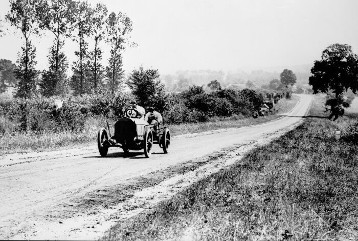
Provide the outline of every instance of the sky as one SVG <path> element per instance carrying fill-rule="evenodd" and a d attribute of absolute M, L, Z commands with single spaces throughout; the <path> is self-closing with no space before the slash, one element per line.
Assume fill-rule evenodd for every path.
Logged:
<path fill-rule="evenodd" d="M 167 74 L 182 70 L 221 70 L 225 71 L 248 70 L 271 68 L 279 68 L 300 65 L 313 64 L 314 60 L 320 59 L 322 51 L 331 44 L 338 43 L 351 45 L 354 52 L 358 54 L 358 0 L 199 0 L 88 0 L 93 6 L 98 2 L 104 3 L 110 12 L 122 12 L 127 14 L 133 22 L 133 30 L 130 38 L 139 46 L 127 49 L 123 55 L 124 69 L 129 72 L 141 66 L 158 69 L 161 74 Z M 12 28 L 9 32 L 0 38 L 0 58 L 10 59 L 15 63 L 17 54 L 24 42 L 20 33 Z M 37 50 L 38 69 L 45 69 L 47 65 L 47 55 L 54 36 L 48 34 L 44 34 L 34 40 Z M 75 60 L 74 52 L 77 46 L 69 38 L 65 46 L 65 51 L 71 63 Z M 2 20 L 9 9 L 8 0 L 0 0 L 0 17 Z M 104 46 L 104 65 L 108 58 L 108 47 Z"/>

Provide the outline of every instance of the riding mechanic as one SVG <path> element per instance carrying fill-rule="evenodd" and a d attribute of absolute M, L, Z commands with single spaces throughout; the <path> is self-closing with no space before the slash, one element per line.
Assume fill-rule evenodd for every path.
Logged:
<path fill-rule="evenodd" d="M 153 125 L 154 131 L 157 132 L 159 125 L 162 124 L 163 120 L 162 116 L 159 112 L 155 111 L 154 107 L 150 106 L 152 107 L 148 107 L 148 111 L 146 115 L 145 116 L 145 122 L 146 120 L 149 124 Z"/>

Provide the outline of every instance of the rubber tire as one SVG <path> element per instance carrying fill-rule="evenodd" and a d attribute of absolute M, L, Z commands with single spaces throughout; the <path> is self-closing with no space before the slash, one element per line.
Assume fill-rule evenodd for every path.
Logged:
<path fill-rule="evenodd" d="M 108 140 L 108 135 L 106 129 L 102 128 L 98 131 L 97 143 L 98 141 L 98 149 L 101 156 L 104 157 L 107 155 L 108 151 L 108 146 L 104 146 L 103 144 L 105 140 Z"/>
<path fill-rule="evenodd" d="M 145 132 L 144 137 L 144 144 L 143 142 L 144 148 L 143 146 L 145 157 L 149 158 L 151 154 L 152 146 L 153 148 L 153 135 L 152 131 L 148 128 Z"/>
<path fill-rule="evenodd" d="M 169 129 L 168 128 L 164 128 L 163 132 L 162 143 L 162 147 L 165 154 L 169 153 L 168 152 L 168 149 L 170 145 L 171 138 Z"/>

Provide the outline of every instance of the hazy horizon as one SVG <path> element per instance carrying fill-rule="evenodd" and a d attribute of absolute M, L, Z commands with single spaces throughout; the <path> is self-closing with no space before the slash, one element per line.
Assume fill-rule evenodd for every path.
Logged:
<path fill-rule="evenodd" d="M 240 1 L 230 0 L 223 1 L 205 0 L 192 1 L 188 0 L 134 0 L 122 0 L 118 1 L 102 0 L 89 0 L 93 6 L 98 2 L 104 3 L 108 8 L 109 12 L 124 12 L 132 19 L 133 23 L 132 41 L 139 43 L 137 48 L 128 48 L 123 55 L 124 69 L 128 72 L 141 66 L 158 69 L 161 74 L 172 74 L 178 71 L 192 70 L 239 71 L 267 70 L 279 72 L 284 68 L 291 68 L 295 66 L 311 66 L 315 60 L 320 59 L 322 51 L 331 44 L 337 43 L 350 44 L 356 54 L 358 50 L 358 31 L 353 31 L 358 20 L 358 16 L 355 12 L 358 7 L 358 1 L 352 0 L 298 0 L 244 0 Z M 8 59 L 15 62 L 17 54 L 23 44 L 20 33 L 16 30 L 16 34 L 9 33 L 0 38 L 0 58 Z M 37 68 L 41 70 L 47 68 L 47 57 L 50 46 L 54 37 L 48 33 L 34 41 L 37 51 Z M 75 59 L 74 52 L 78 46 L 67 38 L 65 48 L 70 65 Z M 0 16 L 2 20 L 9 9 L 9 1 L 0 1 Z M 104 48 L 103 64 L 107 63 L 109 49 Z M 102 42 L 102 47 L 107 46 Z"/>

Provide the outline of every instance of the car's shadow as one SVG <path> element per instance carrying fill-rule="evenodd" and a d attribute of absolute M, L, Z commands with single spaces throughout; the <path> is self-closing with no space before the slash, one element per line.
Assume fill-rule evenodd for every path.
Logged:
<path fill-rule="evenodd" d="M 99 152 L 98 155 L 94 156 L 88 156 L 82 158 L 104 158 L 102 159 L 111 158 L 122 158 L 137 159 L 141 159 L 146 158 L 143 152 L 139 151 L 137 152 L 133 151 L 128 153 L 120 152 L 113 152 L 109 153 L 104 157 L 100 156 Z M 150 154 L 155 155 L 161 155 L 166 153 L 160 152 L 153 152 Z"/>

